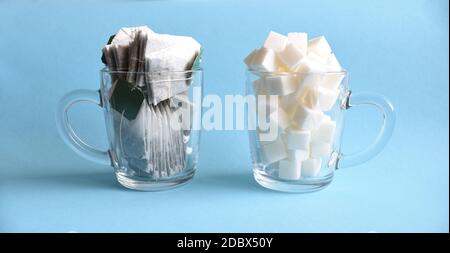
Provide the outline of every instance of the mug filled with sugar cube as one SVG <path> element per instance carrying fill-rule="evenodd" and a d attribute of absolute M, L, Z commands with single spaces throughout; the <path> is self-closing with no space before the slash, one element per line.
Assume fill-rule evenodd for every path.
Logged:
<path fill-rule="evenodd" d="M 244 60 L 247 66 L 246 75 L 246 94 L 254 97 L 255 105 L 249 113 L 253 112 L 256 119 L 255 128 L 249 128 L 249 141 L 255 180 L 262 186 L 270 189 L 289 192 L 310 192 L 322 189 L 332 182 L 336 169 L 358 165 L 372 158 L 382 150 L 390 138 L 395 124 L 395 114 L 392 104 L 383 96 L 372 93 L 352 93 L 348 84 L 348 72 L 342 68 L 326 39 L 322 36 L 308 40 L 307 33 L 290 33 L 286 36 L 275 32 L 270 32 L 262 47 L 251 52 Z M 342 151 L 342 137 L 347 109 L 361 105 L 375 106 L 381 113 L 383 122 L 380 132 L 371 145 L 360 151 L 352 154 L 347 154 Z"/>
<path fill-rule="evenodd" d="M 139 27 L 122 28 L 111 38 L 102 50 L 102 61 L 106 65 L 100 72 L 101 81 L 99 90 L 75 90 L 65 95 L 59 102 L 57 116 L 57 127 L 62 138 L 76 153 L 89 160 L 113 167 L 118 181 L 122 185 L 130 189 L 151 191 L 168 189 L 185 184 L 193 178 L 197 167 L 201 120 L 202 80 L 202 70 L 200 66 L 201 46 L 197 41 L 190 37 L 159 34 L 145 26 Z M 87 144 L 77 136 L 70 124 L 68 113 L 71 106 L 80 102 L 90 102 L 98 105 L 103 109 L 109 145 L 109 150 L 99 150 Z"/>

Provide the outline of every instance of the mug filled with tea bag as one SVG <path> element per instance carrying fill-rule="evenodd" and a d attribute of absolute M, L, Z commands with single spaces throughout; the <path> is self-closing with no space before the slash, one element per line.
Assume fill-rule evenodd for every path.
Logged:
<path fill-rule="evenodd" d="M 110 38 L 102 51 L 102 61 L 106 65 L 100 72 L 101 81 L 99 90 L 75 90 L 65 95 L 58 104 L 57 121 L 58 130 L 63 140 L 77 153 L 87 159 L 98 163 L 112 166 L 119 182 L 125 187 L 138 190 L 164 190 L 185 184 L 193 178 L 197 167 L 201 120 L 201 110 L 203 75 L 200 65 L 202 48 L 196 40 L 190 37 L 156 33 L 146 26 L 123 28 Z M 70 124 L 68 113 L 71 106 L 80 102 L 91 102 L 100 106 L 104 112 L 109 146 L 109 150 L 99 150 L 86 143 L 77 136 Z"/>

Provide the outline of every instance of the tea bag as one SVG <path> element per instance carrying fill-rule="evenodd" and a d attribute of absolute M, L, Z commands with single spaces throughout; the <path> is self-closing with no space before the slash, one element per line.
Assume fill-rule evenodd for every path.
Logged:
<path fill-rule="evenodd" d="M 149 101 L 156 105 L 159 101 L 167 99 L 187 90 L 191 77 L 190 73 L 185 73 L 186 70 L 191 70 L 196 60 L 200 53 L 200 44 L 191 37 L 177 36 L 153 33 L 149 35 L 145 55 L 147 76 L 146 81 L 147 87 L 151 94 Z"/>
<path fill-rule="evenodd" d="M 178 107 L 171 106 L 170 100 L 166 100 L 155 106 L 149 106 L 145 103 L 142 103 L 136 118 L 132 120 L 127 119 L 123 112 L 113 111 L 113 116 L 115 132 L 115 139 L 120 149 L 120 154 L 127 163 L 128 167 L 133 169 L 137 176 L 148 175 L 155 177 L 165 177 L 173 175 L 181 171 L 185 165 L 185 151 L 186 143 L 183 129 L 175 129 L 170 126 L 171 122 L 171 118 Z"/>
<path fill-rule="evenodd" d="M 103 51 L 104 61 L 110 70 L 128 71 L 126 78 L 127 82 L 135 83 L 144 90 L 149 103 L 156 104 L 175 95 L 187 90 L 190 82 L 191 74 L 184 72 L 192 69 L 195 65 L 194 63 L 200 59 L 201 47 L 197 41 L 190 37 L 155 33 L 149 28 L 145 26 L 132 28 L 122 28 L 104 48 Z M 121 72 L 116 78 L 125 78 Z M 145 71 L 145 76 L 142 76 Z"/>
<path fill-rule="evenodd" d="M 135 32 L 135 36 L 129 47 L 129 59 L 127 81 L 129 82 L 136 83 L 136 85 L 141 87 L 145 85 L 144 80 L 144 76 L 143 72 L 145 71 L 145 54 L 147 39 L 147 33 L 140 30 Z"/>

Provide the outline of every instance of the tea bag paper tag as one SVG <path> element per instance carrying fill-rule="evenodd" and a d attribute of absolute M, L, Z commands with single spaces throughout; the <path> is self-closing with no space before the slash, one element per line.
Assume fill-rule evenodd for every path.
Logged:
<path fill-rule="evenodd" d="M 113 109 L 122 114 L 129 120 L 133 120 L 137 117 L 140 108 L 144 100 L 144 95 L 140 88 L 122 79 L 117 79 L 114 84 L 114 88 L 110 98 L 110 102 Z"/>

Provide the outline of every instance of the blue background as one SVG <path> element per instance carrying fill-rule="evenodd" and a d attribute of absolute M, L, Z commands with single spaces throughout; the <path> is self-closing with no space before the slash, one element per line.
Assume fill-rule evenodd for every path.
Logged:
<path fill-rule="evenodd" d="M 324 231 L 339 232 L 449 232 L 449 226 L 449 78 L 448 1 L 349 1 L 244 1 L 84 1 L 16 1 L 0 0 L 0 102 L 0 231 L 66 232 L 117 231 L 190 232 L 222 231 L 227 232 L 319 232 Z M 58 136 L 54 121 L 55 106 L 59 98 L 68 91 L 79 88 L 97 89 L 99 85 L 100 51 L 109 36 L 123 26 L 135 26 L 144 24 L 159 32 L 193 36 L 204 46 L 205 94 L 242 94 L 244 90 L 244 65 L 241 60 L 254 48 L 259 47 L 270 30 L 281 32 L 304 31 L 313 36 L 325 34 L 342 65 L 350 71 L 350 84 L 354 91 L 374 91 L 385 95 L 391 99 L 397 110 L 398 119 L 394 135 L 385 150 L 372 160 L 360 166 L 339 170 L 332 185 L 322 191 L 310 194 L 289 194 L 275 192 L 258 187 L 252 178 L 247 136 L 243 131 L 227 132 L 223 131 L 203 132 L 200 165 L 195 180 L 183 188 L 162 192 L 137 192 L 124 189 L 116 183 L 112 169 L 83 160 L 67 147 Z M 367 145 L 375 136 L 382 120 L 372 108 L 356 108 L 349 112 L 344 147 L 349 152 Z M 107 147 L 102 111 L 93 105 L 81 105 L 71 112 L 75 127 L 83 138 L 101 148 Z"/>

